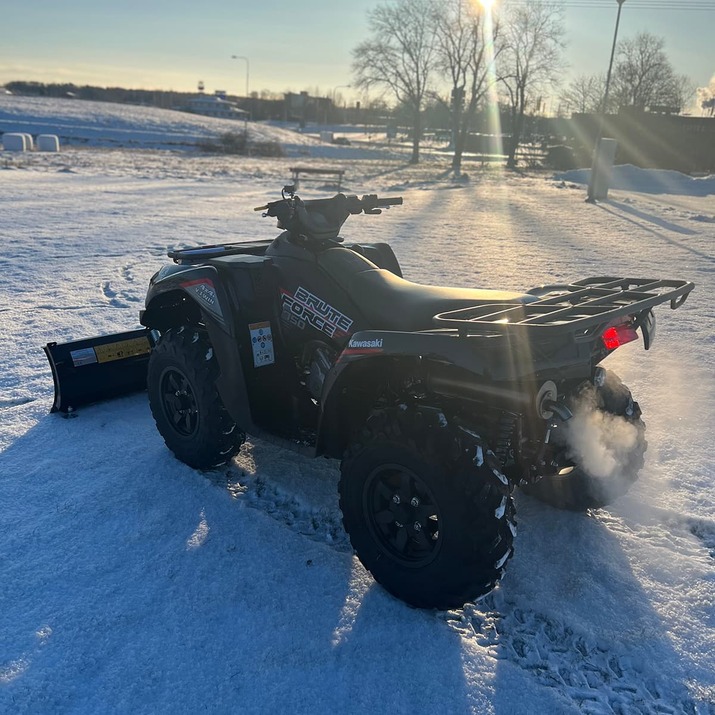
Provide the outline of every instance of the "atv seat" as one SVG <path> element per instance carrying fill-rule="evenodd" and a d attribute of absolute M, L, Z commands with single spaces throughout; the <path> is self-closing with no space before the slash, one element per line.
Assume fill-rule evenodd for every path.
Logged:
<path fill-rule="evenodd" d="M 434 329 L 433 317 L 438 313 L 492 303 L 522 303 L 534 301 L 537 297 L 517 292 L 443 287 L 417 284 L 403 279 L 384 269 L 372 268 L 352 274 L 348 290 L 373 330 L 410 331 Z"/>

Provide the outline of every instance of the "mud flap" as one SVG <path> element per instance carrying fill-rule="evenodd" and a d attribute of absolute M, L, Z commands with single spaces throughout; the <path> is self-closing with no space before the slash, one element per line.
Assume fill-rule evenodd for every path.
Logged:
<path fill-rule="evenodd" d="M 69 413 L 81 406 L 121 396 L 146 389 L 146 379 L 149 356 L 156 340 L 152 331 L 145 329 L 101 336 L 60 344 L 53 342 L 46 345 L 44 349 L 50 364 L 54 381 L 55 395 L 51 412 Z"/>

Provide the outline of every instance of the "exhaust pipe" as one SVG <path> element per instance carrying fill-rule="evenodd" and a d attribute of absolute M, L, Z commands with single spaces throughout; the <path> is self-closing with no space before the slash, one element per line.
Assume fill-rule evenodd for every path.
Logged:
<path fill-rule="evenodd" d="M 432 365 L 426 379 L 426 385 L 432 391 L 445 396 L 464 399 L 465 398 L 483 402 L 492 401 L 518 411 L 535 410 L 537 415 L 545 420 L 551 419 L 554 414 L 562 421 L 567 421 L 573 416 L 570 410 L 563 404 L 558 402 L 558 392 L 554 381 L 545 381 L 537 390 L 537 383 L 519 390 L 477 381 L 472 373 L 450 366 Z"/>
<path fill-rule="evenodd" d="M 541 410 L 550 412 L 556 414 L 562 422 L 566 422 L 573 417 L 573 414 L 569 408 L 564 404 L 556 402 L 548 399 L 541 402 Z"/>
<path fill-rule="evenodd" d="M 521 391 L 498 386 L 490 383 L 476 382 L 473 374 L 450 366 L 440 366 L 431 366 L 426 379 L 426 385 L 432 391 L 450 397 L 471 399 L 480 401 L 493 400 L 523 409 L 533 404 L 534 394 L 528 391 Z"/>

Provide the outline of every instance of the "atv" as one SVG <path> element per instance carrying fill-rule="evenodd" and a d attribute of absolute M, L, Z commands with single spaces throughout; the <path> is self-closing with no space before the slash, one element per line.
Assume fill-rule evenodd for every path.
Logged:
<path fill-rule="evenodd" d="M 153 275 L 140 319 L 148 334 L 146 382 L 153 419 L 170 450 L 185 464 L 203 471 L 231 461 L 248 434 L 306 454 L 340 459 L 339 501 L 345 527 L 357 556 L 380 584 L 397 597 L 416 607 L 449 609 L 487 594 L 498 582 L 512 553 L 516 531 L 513 491 L 516 486 L 557 508 L 579 510 L 604 506 L 627 491 L 643 465 L 647 445 L 641 411 L 625 384 L 599 364 L 620 346 L 641 336 L 648 350 L 655 335 L 654 306 L 669 301 L 673 310 L 683 304 L 694 285 L 684 281 L 603 276 L 516 292 L 419 285 L 403 278 L 399 262 L 387 243 L 347 245 L 338 234 L 349 215 L 380 214 L 383 209 L 402 204 L 402 199 L 338 194 L 328 199 L 303 200 L 287 185 L 278 200 L 256 209 L 276 219 L 282 232 L 274 239 L 169 251 L 172 262 Z M 570 427 L 586 409 L 618 422 L 617 468 L 589 463 L 569 438 Z"/>

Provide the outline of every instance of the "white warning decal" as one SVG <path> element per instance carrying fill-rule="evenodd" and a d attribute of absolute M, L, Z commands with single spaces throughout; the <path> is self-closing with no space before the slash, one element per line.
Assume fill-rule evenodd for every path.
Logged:
<path fill-rule="evenodd" d="M 265 322 L 248 324 L 250 335 L 254 361 L 254 367 L 260 367 L 273 364 L 275 359 L 271 327 L 269 322 Z"/>

